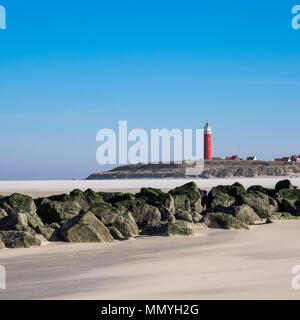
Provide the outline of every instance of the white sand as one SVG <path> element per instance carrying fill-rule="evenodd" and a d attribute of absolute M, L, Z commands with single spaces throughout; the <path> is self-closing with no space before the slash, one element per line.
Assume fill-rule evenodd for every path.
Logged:
<path fill-rule="evenodd" d="M 63 299 L 300 299 L 300 291 L 293 290 L 291 286 L 292 275 L 291 270 L 294 265 L 300 265 L 300 244 L 299 237 L 300 221 L 283 221 L 268 225 L 254 226 L 251 231 L 205 230 L 200 230 L 197 237 L 178 237 L 174 238 L 154 237 L 104 244 L 99 243 L 85 244 L 50 243 L 43 247 L 24 249 L 5 249 L 0 251 L 0 265 L 5 265 L 7 272 L 7 290 L 0 290 L 0 299 L 46 299 L 50 298 Z M 68 192 L 75 188 L 84 189 L 91 188 L 97 191 L 124 191 L 135 192 L 145 186 L 157 187 L 167 190 L 192 180 L 176 179 L 167 180 L 117 180 L 95 181 L 26 181 L 0 182 L 0 194 L 9 194 L 16 192 L 39 196 Z M 283 178 L 254 178 L 194 180 L 201 189 L 208 189 L 219 184 L 229 184 L 239 181 L 246 187 L 255 184 L 260 184 L 266 187 L 274 187 L 275 183 Z M 291 179 L 294 185 L 300 186 L 300 179 Z"/>
<path fill-rule="evenodd" d="M 268 225 L 255 226 L 251 231 L 221 230 L 200 230 L 199 237 L 179 237 L 173 238 L 155 237 L 104 244 L 66 244 L 59 243 L 37 248 L 6 250 L 0 251 L 0 263 L 7 268 L 7 290 L 0 290 L 0 299 L 46 299 L 50 298 L 61 299 L 300 299 L 300 291 L 295 291 L 291 286 L 292 275 L 291 270 L 293 266 L 300 264 L 300 246 L 299 235 L 300 221 L 283 221 Z"/>
<path fill-rule="evenodd" d="M 149 187 L 160 188 L 164 190 L 168 190 L 181 185 L 190 181 L 195 181 L 200 188 L 203 189 L 208 190 L 219 184 L 231 184 L 238 181 L 243 184 L 246 188 L 257 183 L 266 187 L 273 188 L 277 182 L 287 178 L 283 177 L 266 177 L 264 178 L 247 178 L 213 179 L 139 179 L 135 180 L 131 179 L 127 180 L 93 180 L 43 181 L 0 181 L 0 194 L 4 195 L 8 195 L 16 192 L 26 194 L 34 197 L 45 196 L 62 193 L 66 193 L 76 188 L 83 190 L 90 188 L 96 191 L 104 191 L 137 192 L 143 187 Z M 292 178 L 291 180 L 294 185 L 300 186 L 300 178 Z"/>

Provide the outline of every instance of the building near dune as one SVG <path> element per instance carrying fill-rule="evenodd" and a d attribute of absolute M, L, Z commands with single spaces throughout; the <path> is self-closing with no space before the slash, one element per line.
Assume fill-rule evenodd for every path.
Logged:
<path fill-rule="evenodd" d="M 289 157 L 285 157 L 281 158 L 275 158 L 275 160 L 273 161 L 278 162 L 291 162 L 291 158 Z"/>
<path fill-rule="evenodd" d="M 300 155 L 297 155 L 295 154 L 290 157 L 275 158 L 274 161 L 277 162 L 298 162 L 296 163 L 300 162 Z"/>
<path fill-rule="evenodd" d="M 251 156 L 253 157 L 248 157 L 247 160 L 250 161 L 257 161 L 258 160 L 256 156 Z"/>
<path fill-rule="evenodd" d="M 300 155 L 295 155 L 297 154 L 293 155 L 292 154 L 291 161 L 294 162 L 300 162 Z"/>
<path fill-rule="evenodd" d="M 226 159 L 228 161 L 233 160 L 238 161 L 236 160 L 241 160 L 237 155 L 233 155 L 231 156 L 227 156 Z"/>

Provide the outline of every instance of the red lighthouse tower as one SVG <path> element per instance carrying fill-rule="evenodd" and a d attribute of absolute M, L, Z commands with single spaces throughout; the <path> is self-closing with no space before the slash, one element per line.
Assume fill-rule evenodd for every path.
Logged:
<path fill-rule="evenodd" d="M 204 128 L 204 159 L 212 159 L 213 155 L 212 150 L 212 133 L 211 128 L 209 124 L 210 123 L 206 123 L 205 127 Z"/>

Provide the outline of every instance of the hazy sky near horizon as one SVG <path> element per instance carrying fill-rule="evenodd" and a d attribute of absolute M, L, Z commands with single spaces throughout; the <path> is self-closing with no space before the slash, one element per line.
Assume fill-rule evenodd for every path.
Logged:
<path fill-rule="evenodd" d="M 0 30 L 0 99 L 1 133 L 0 179 L 61 179 L 84 178 L 91 173 L 103 169 L 96 163 L 96 132 L 102 128 L 116 128 L 119 120 L 127 120 L 130 128 L 169 128 L 201 128 L 208 119 L 213 129 L 214 155 L 223 157 L 230 154 L 236 154 L 239 143 L 241 156 L 255 155 L 262 159 L 268 159 L 300 152 L 299 131 L 300 107 L 300 31 L 291 29 L 292 7 L 300 1 L 283 1 L 255 0 L 247 2 L 234 0 L 201 1 L 197 0 L 107 1 L 97 0 L 75 1 L 0 0 L 7 10 L 7 30 Z"/>

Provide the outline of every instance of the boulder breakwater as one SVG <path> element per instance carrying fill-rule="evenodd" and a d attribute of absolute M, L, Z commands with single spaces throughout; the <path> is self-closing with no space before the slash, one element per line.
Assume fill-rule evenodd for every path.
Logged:
<path fill-rule="evenodd" d="M 48 241 L 83 242 L 111 242 L 117 240 L 126 240 L 140 235 L 181 236 L 194 236 L 193 228 L 247 229 L 258 221 L 265 223 L 271 223 L 276 220 L 285 219 L 297 219 L 300 214 L 300 190 L 293 186 L 289 180 L 284 180 L 277 183 L 274 189 L 265 188 L 259 185 L 255 185 L 246 189 L 238 183 L 213 187 L 209 192 L 199 189 L 195 183 L 191 182 L 166 192 L 159 189 L 149 188 L 143 188 L 136 194 L 116 192 L 96 192 L 90 189 L 83 191 L 76 189 L 67 194 L 55 195 L 43 198 L 34 199 L 28 196 L 15 193 L 9 196 L 0 196 L 0 248 L 25 248 L 42 245 Z"/>

